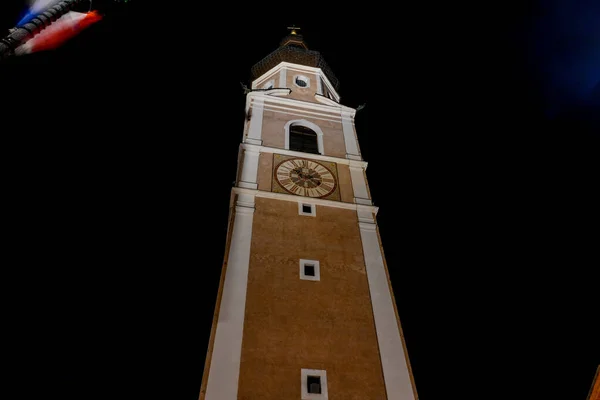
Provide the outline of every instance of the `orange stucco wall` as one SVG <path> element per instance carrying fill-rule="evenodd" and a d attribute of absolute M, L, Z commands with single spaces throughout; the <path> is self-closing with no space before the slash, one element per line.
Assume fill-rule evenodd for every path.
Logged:
<path fill-rule="evenodd" d="M 240 370 L 238 398 L 246 400 L 295 399 L 301 398 L 300 375 L 302 368 L 327 370 L 329 400 L 386 399 L 385 390 L 372 311 L 356 211 L 321 206 L 317 206 L 316 217 L 298 215 L 298 204 L 294 202 L 257 197 L 254 217 Z M 299 259 L 311 259 L 320 261 L 321 281 L 308 281 L 299 279 Z"/>

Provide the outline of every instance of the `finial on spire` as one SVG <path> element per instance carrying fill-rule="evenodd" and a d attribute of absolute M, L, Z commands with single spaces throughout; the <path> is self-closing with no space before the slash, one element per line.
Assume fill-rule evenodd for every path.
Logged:
<path fill-rule="evenodd" d="M 294 25 L 290 26 L 292 27 L 288 27 L 286 28 L 291 30 L 291 35 L 295 35 L 297 34 L 296 30 L 300 30 L 302 28 L 297 27 Z"/>

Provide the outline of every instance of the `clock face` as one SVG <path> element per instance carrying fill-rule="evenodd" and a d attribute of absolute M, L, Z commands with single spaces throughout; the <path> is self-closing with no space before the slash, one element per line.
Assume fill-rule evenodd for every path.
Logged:
<path fill-rule="evenodd" d="M 329 195 L 335 190 L 336 186 L 335 177 L 329 169 L 321 164 L 314 161 L 300 158 L 291 158 L 283 161 L 276 166 L 275 171 L 275 177 L 284 190 L 292 194 L 311 197 L 324 197 Z"/>

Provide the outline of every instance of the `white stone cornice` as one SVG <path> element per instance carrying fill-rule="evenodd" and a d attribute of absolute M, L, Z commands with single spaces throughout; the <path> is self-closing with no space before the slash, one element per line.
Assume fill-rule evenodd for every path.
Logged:
<path fill-rule="evenodd" d="M 264 146 L 254 144 L 246 143 L 242 143 L 241 146 L 247 153 L 255 153 L 257 154 L 261 152 L 261 147 L 263 147 Z"/>
<path fill-rule="evenodd" d="M 375 222 L 373 218 L 367 219 L 366 214 L 374 216 L 378 211 L 378 207 L 370 205 L 370 206 L 323 199 L 298 196 L 289 194 L 263 191 L 238 187 L 233 187 L 232 189 L 234 193 L 242 195 L 243 194 L 259 197 L 276 199 L 294 202 L 296 202 L 300 199 L 308 203 L 324 206 L 346 209 L 358 211 L 361 215 L 365 215 L 363 221 L 369 221 L 372 226 Z"/>
<path fill-rule="evenodd" d="M 348 159 L 346 163 L 347 164 L 351 167 L 360 167 L 365 169 L 366 170 L 368 163 L 365 161 L 360 160 Z"/>
<path fill-rule="evenodd" d="M 374 232 L 378 229 L 376 229 L 376 224 L 367 222 L 359 222 L 359 226 L 361 230 L 369 231 Z"/>
<path fill-rule="evenodd" d="M 264 95 L 269 96 L 285 96 L 289 95 L 292 91 L 291 89 L 287 88 L 273 88 L 275 89 L 263 90 L 259 90 L 256 92 L 262 92 Z"/>
<path fill-rule="evenodd" d="M 328 121 L 336 123 L 343 123 L 344 118 L 340 116 L 339 112 L 332 112 L 324 113 L 304 108 L 292 107 L 287 106 L 274 103 L 268 103 L 264 108 L 265 111 L 267 111 L 289 115 L 303 117 L 309 117 L 314 119 Z"/>
<path fill-rule="evenodd" d="M 245 205 L 239 206 L 240 205 L 236 206 L 236 213 L 239 214 L 250 215 L 254 213 L 254 208 L 248 207 L 250 206 Z"/>
<path fill-rule="evenodd" d="M 359 222 L 362 223 L 373 225 L 376 223 L 375 217 L 376 213 L 373 212 L 373 207 L 375 206 L 369 205 L 365 205 L 357 204 L 357 211 Z"/>
<path fill-rule="evenodd" d="M 328 98 L 329 97 L 324 96 L 321 94 L 317 93 L 316 95 L 315 93 L 315 99 L 319 102 L 329 106 L 338 107 L 341 105 L 339 104 L 333 100 Z"/>
<path fill-rule="evenodd" d="M 305 158 L 309 158 L 317 160 L 333 162 L 339 164 L 347 165 L 355 167 L 360 167 L 366 169 L 368 164 L 366 161 L 352 160 L 345 158 L 341 158 L 316 154 L 295 151 L 278 148 L 264 146 L 247 143 L 242 143 L 241 147 L 246 150 L 251 152 L 270 153 L 274 153 Z"/>
<path fill-rule="evenodd" d="M 279 97 L 282 95 L 275 96 L 270 94 L 271 91 L 275 91 L 280 94 L 290 89 L 280 88 L 278 89 L 274 89 L 267 91 L 262 90 L 252 91 L 247 93 L 246 108 L 247 110 L 252 99 L 257 98 L 262 98 L 265 103 L 269 103 L 282 105 L 292 107 L 297 110 L 300 108 L 330 113 L 338 113 L 345 117 L 355 117 L 356 109 L 333 102 L 333 104 L 319 104 L 295 99 L 291 99 L 284 97 Z"/>
<path fill-rule="evenodd" d="M 353 119 L 355 116 L 357 110 L 352 108 L 343 106 L 342 113 L 341 112 L 342 118 L 350 119 Z"/>

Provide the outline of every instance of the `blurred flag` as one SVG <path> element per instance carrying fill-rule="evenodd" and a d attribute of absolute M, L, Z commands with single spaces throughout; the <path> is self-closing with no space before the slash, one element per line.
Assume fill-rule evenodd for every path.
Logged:
<path fill-rule="evenodd" d="M 101 19 L 101 16 L 95 11 L 84 13 L 70 11 L 62 16 L 49 26 L 24 44 L 15 49 L 15 54 L 20 55 L 32 53 L 40 51 L 45 51 L 54 49 L 60 46 L 70 39 L 78 34 L 84 29 Z"/>

